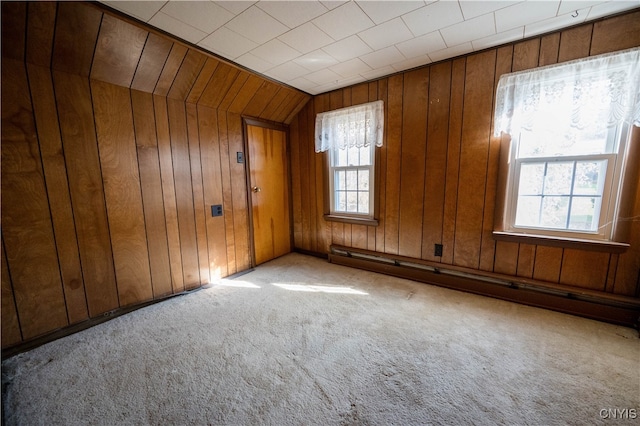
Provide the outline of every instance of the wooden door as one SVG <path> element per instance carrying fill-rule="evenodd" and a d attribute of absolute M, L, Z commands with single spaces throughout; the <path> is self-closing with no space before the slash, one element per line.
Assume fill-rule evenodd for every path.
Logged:
<path fill-rule="evenodd" d="M 252 208 L 252 223 L 255 266 L 290 252 L 291 248 L 291 235 L 289 197 L 289 181 L 286 140 L 286 135 L 285 131 L 251 125 L 247 125 L 247 142 L 249 157 L 250 193 Z"/>

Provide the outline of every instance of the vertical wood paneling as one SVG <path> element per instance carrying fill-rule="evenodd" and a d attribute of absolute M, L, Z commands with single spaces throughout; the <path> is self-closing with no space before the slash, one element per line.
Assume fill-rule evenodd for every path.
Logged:
<path fill-rule="evenodd" d="M 302 204 L 301 202 L 302 192 L 300 183 L 302 171 L 298 166 L 299 162 L 301 146 L 303 142 L 299 134 L 300 127 L 298 115 L 292 121 L 289 128 L 290 142 L 291 185 L 292 201 L 292 212 L 293 234 L 294 247 L 301 247 L 302 243 L 302 233 L 303 233 L 301 220 L 302 214 Z"/>
<path fill-rule="evenodd" d="M 560 279 L 560 271 L 562 263 L 563 253 L 563 249 L 556 247 L 537 246 L 535 256 L 533 278 L 539 280 L 557 283 Z"/>
<path fill-rule="evenodd" d="M 239 271 L 243 271 L 251 267 L 248 221 L 247 189 L 244 163 L 241 164 L 236 161 L 230 161 L 230 174 L 231 184 L 234 226 L 236 255 L 236 265 Z M 242 133 L 242 121 L 239 115 L 228 113 L 227 120 L 229 156 L 235 160 L 237 152 L 244 152 Z"/>
<path fill-rule="evenodd" d="M 172 293 L 171 276 L 171 267 L 169 256 L 166 221 L 165 217 L 158 147 L 158 141 L 156 137 L 156 128 L 152 94 L 132 90 L 131 95 L 140 179 L 147 237 L 152 284 L 154 297 L 165 296 Z"/>
<path fill-rule="evenodd" d="M 30 63 L 43 66 L 49 68 L 51 61 L 57 6 L 57 2 L 28 2 L 28 18 L 27 34 L 26 61 Z"/>
<path fill-rule="evenodd" d="M 594 55 L 640 46 L 640 11 L 637 11 L 600 21 L 593 24 L 593 31 L 591 41 L 591 49 L 590 54 Z"/>
<path fill-rule="evenodd" d="M 243 115 L 254 117 L 259 117 L 262 112 L 273 96 L 279 91 L 279 86 L 269 81 L 264 81 L 261 86 L 256 92 L 243 112 Z"/>
<path fill-rule="evenodd" d="M 538 66 L 543 66 L 551 64 L 554 64 L 558 62 L 558 55 L 560 39 L 560 33 L 555 33 L 548 35 L 541 38 L 539 58 Z"/>
<path fill-rule="evenodd" d="M 166 96 L 173 83 L 187 53 L 188 48 L 178 43 L 174 43 L 171 49 L 155 87 L 153 93 L 160 96 Z"/>
<path fill-rule="evenodd" d="M 219 104 L 218 108 L 224 110 L 231 112 L 229 108 L 235 99 L 247 80 L 249 76 L 248 72 L 243 71 L 239 71 L 233 83 L 228 90 L 226 94 L 222 99 Z"/>
<path fill-rule="evenodd" d="M 16 308 L 14 293 L 11 282 L 4 248 L 4 243 L 0 248 L 2 261 L 1 278 L 1 319 L 2 326 L 1 341 L 2 347 L 5 347 L 20 343 L 22 341 L 22 337 L 20 329 L 20 325 Z"/>
<path fill-rule="evenodd" d="M 400 178 L 402 143 L 402 132 L 403 90 L 404 80 L 402 75 L 397 75 L 388 78 L 388 95 L 387 124 L 385 132 L 387 133 L 387 140 L 386 191 L 385 207 L 386 211 L 385 232 L 385 252 L 395 254 L 399 254 L 399 242 L 398 233 L 399 227 L 400 193 Z"/>
<path fill-rule="evenodd" d="M 7 259 L 18 310 L 22 315 L 22 332 L 25 339 L 35 337 L 53 328 L 67 325 L 68 321 L 55 243 L 31 103 L 29 97 L 29 90 L 24 63 L 5 58 L 2 63 L 2 161 L 2 227 Z M 44 300 L 39 300 L 38 295 L 44 295 Z"/>
<path fill-rule="evenodd" d="M 118 294 L 115 278 L 112 250 L 106 211 L 103 184 L 100 166 L 89 83 L 86 78 L 61 72 L 54 72 L 54 85 L 57 104 L 63 145 L 75 222 L 80 256 L 90 317 L 92 317 L 119 307 Z"/>
<path fill-rule="evenodd" d="M 45 68 L 28 64 L 28 70 L 29 80 L 40 149 L 44 172 L 51 216 L 53 225 L 61 275 L 63 284 L 68 315 L 70 323 L 75 323 L 88 318 L 88 312 L 78 249 L 77 237 L 72 210 L 67 173 L 63 152 L 52 81 L 50 71 Z"/>
<path fill-rule="evenodd" d="M 95 8 L 85 4 L 70 2 L 59 2 L 58 7 L 57 21 L 53 52 L 52 69 L 88 77 L 90 71 L 98 34 L 103 14 Z"/>
<path fill-rule="evenodd" d="M 560 283 L 574 286 L 604 291 L 607 277 L 610 254 L 601 252 L 583 251 L 572 249 L 565 249 L 564 252 L 561 272 L 560 277 Z"/>
<path fill-rule="evenodd" d="M 200 276 L 200 284 L 208 284 L 210 280 L 209 261 L 205 217 L 211 211 L 205 208 L 204 202 L 203 181 L 200 148 L 200 138 L 198 126 L 198 115 L 196 105 L 186 103 L 189 154 L 191 165 L 191 173 L 193 193 L 193 200 L 195 224 Z"/>
<path fill-rule="evenodd" d="M 207 58 L 194 83 L 190 90 L 186 100 L 187 103 L 198 103 L 199 100 L 209 81 L 216 69 L 220 63 L 219 61 L 213 58 Z"/>
<path fill-rule="evenodd" d="M 192 49 L 189 49 L 184 59 L 169 91 L 167 97 L 176 99 L 185 100 L 204 65 L 206 60 L 206 56 Z"/>
<path fill-rule="evenodd" d="M 166 98 L 158 96 L 153 97 L 157 137 L 158 151 L 160 161 L 160 165 L 164 210 L 168 242 L 169 256 L 171 267 L 171 280 L 174 292 L 179 292 L 184 290 L 184 284 L 180 234 L 179 229 L 175 185 L 173 171 L 173 164 Z"/>
<path fill-rule="evenodd" d="M 0 41 L 3 58 L 9 58 L 22 61 L 25 56 L 25 38 L 27 23 L 27 2 L 1 2 L 1 39 Z"/>
<path fill-rule="evenodd" d="M 451 62 L 445 62 L 431 68 L 429 86 L 428 119 L 424 192 L 424 203 L 422 241 L 422 259 L 439 260 L 434 254 L 434 244 L 442 244 L 443 209 L 447 161 L 447 147 L 449 120 L 449 101 L 451 81 Z"/>
<path fill-rule="evenodd" d="M 183 271 L 184 284 L 187 289 L 195 287 L 200 283 L 193 198 L 193 190 L 191 176 L 191 168 L 187 135 L 185 104 L 171 99 L 167 99 L 173 170 L 177 208 Z"/>
<path fill-rule="evenodd" d="M 459 179 L 460 153 L 461 149 L 462 118 L 464 101 L 466 59 L 453 60 L 452 66 L 450 111 L 447 153 L 447 168 L 445 184 L 445 195 L 443 211 L 443 254 L 441 261 L 447 264 L 453 264 L 455 237 L 455 222 L 457 215 L 457 210 Z"/>
<path fill-rule="evenodd" d="M 131 84 L 131 88 L 145 92 L 152 93 L 157 83 L 165 63 L 169 55 L 173 43 L 168 40 L 153 33 L 150 33 L 146 41 Z"/>
<path fill-rule="evenodd" d="M 258 77 L 253 75 L 249 75 L 239 92 L 231 104 L 228 108 L 229 112 L 239 114 L 245 109 L 253 96 L 262 83 L 262 79 Z"/>
<path fill-rule="evenodd" d="M 383 145 L 379 150 L 379 156 L 376 164 L 377 168 L 376 172 L 378 185 L 377 193 L 379 204 L 379 224 L 375 229 L 375 250 L 381 252 L 385 252 L 385 230 L 386 220 L 387 174 L 387 165 L 388 141 L 386 130 L 383 135 L 384 140 Z M 383 79 L 378 82 L 378 99 L 383 101 L 384 105 L 384 110 L 385 122 L 387 121 L 388 111 L 388 104 L 387 93 L 388 79 Z"/>
<path fill-rule="evenodd" d="M 213 217 L 206 212 L 212 205 L 223 204 L 222 173 L 217 117 L 215 110 L 202 106 L 198 106 L 198 120 L 200 137 L 201 159 L 203 183 L 205 216 L 209 255 L 209 266 L 211 279 L 223 277 L 228 275 L 227 249 L 225 222 L 225 217 Z"/>
<path fill-rule="evenodd" d="M 225 228 L 228 269 L 228 274 L 234 274 L 239 271 L 236 260 L 236 249 L 234 227 L 234 212 L 232 192 L 231 175 L 230 173 L 231 167 L 230 161 L 236 161 L 235 152 L 232 158 L 229 149 L 229 143 L 226 112 L 220 111 L 216 111 L 218 115 L 218 128 L 220 157 L 222 180 L 222 190 Z"/>
<path fill-rule="evenodd" d="M 309 150 L 313 149 L 310 143 L 304 143 L 300 145 L 300 152 L 298 162 L 300 170 L 300 179 L 299 184 L 301 188 L 301 204 L 302 210 L 301 223 L 303 235 L 300 247 L 306 250 L 311 250 L 310 240 L 311 236 L 310 216 L 311 212 L 310 203 L 309 182 L 310 178 L 309 169 Z M 313 102 L 309 102 L 309 104 L 302 110 L 298 116 L 300 125 L 300 141 L 309 141 L 311 136 L 311 128 L 307 121 L 309 114 L 309 110 L 313 111 Z"/>
<path fill-rule="evenodd" d="M 97 81 L 91 83 L 97 136 L 112 250 L 120 304 L 126 306 L 149 300 L 153 297 L 143 209 L 130 96 L 128 89 Z"/>
<path fill-rule="evenodd" d="M 486 178 L 487 172 L 488 150 L 492 117 L 492 109 L 493 89 L 496 55 L 495 49 L 480 54 L 469 56 L 467 60 L 461 147 L 457 214 L 456 219 L 454 257 L 454 263 L 461 266 L 477 268 L 479 264 Z"/>
<path fill-rule="evenodd" d="M 198 103 L 212 108 L 218 108 L 222 100 L 235 80 L 240 70 L 225 64 L 221 63 L 216 68 L 201 96 Z"/>
<path fill-rule="evenodd" d="M 94 55 L 90 78 L 126 87 L 131 85 L 139 60 L 147 38 L 148 32 L 107 14 L 103 18 Z"/>
<path fill-rule="evenodd" d="M 568 61 L 589 56 L 591 41 L 592 29 L 592 25 L 590 24 L 563 31 L 561 33 L 558 60 L 560 62 Z"/>
<path fill-rule="evenodd" d="M 313 181 L 315 185 L 313 192 L 315 196 L 316 210 L 316 223 L 317 241 L 314 250 L 318 252 L 328 252 L 330 245 L 331 235 L 330 231 L 331 225 L 324 220 L 324 180 L 327 173 L 326 167 L 328 167 L 328 163 L 325 163 L 326 153 L 315 153 L 315 148 L 312 152 L 312 161 L 314 165 L 315 173 Z M 319 96 L 314 99 L 315 113 L 326 112 L 330 107 L 330 99 L 328 95 Z"/>

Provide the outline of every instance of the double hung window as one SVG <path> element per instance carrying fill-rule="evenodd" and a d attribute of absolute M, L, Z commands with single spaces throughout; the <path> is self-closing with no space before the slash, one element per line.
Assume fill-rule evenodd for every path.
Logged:
<path fill-rule="evenodd" d="M 498 230 L 518 234 L 533 234 L 550 237 L 609 241 L 613 240 L 622 195 L 624 191 L 623 184 L 629 155 L 630 135 L 633 124 L 640 126 L 640 48 L 502 76 L 498 85 L 494 126 L 496 136 L 503 132 L 511 136 L 507 158 L 508 163 L 504 205 L 499 222 Z"/>
<path fill-rule="evenodd" d="M 375 146 L 382 147 L 384 121 L 382 100 L 318 114 L 316 118 L 315 136 L 316 152 L 328 152 L 328 172 L 329 206 L 327 218 L 332 219 L 375 220 Z"/>

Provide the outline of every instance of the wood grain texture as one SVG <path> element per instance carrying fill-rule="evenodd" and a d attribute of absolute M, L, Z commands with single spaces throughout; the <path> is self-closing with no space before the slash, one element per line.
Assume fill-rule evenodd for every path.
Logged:
<path fill-rule="evenodd" d="M 218 107 L 220 109 L 229 111 L 230 106 L 233 102 L 249 77 L 249 73 L 241 70 L 238 73 L 233 83 L 229 88 L 226 94 L 222 99 Z"/>
<path fill-rule="evenodd" d="M 206 61 L 207 57 L 203 54 L 193 49 L 189 49 L 180 67 L 168 93 L 167 97 L 181 100 L 185 100 L 192 88 Z"/>
<path fill-rule="evenodd" d="M 215 110 L 198 105 L 198 120 L 200 139 L 201 159 L 205 210 L 216 204 L 223 204 L 222 173 L 217 117 Z M 211 279 L 221 278 L 228 275 L 227 251 L 225 217 L 220 216 L 216 217 L 206 214 L 206 226 L 209 255 L 209 267 Z"/>
<path fill-rule="evenodd" d="M 57 22 L 53 50 L 52 69 L 82 76 L 89 76 L 98 35 L 103 13 L 87 4 L 68 2 L 59 2 L 58 7 Z"/>
<path fill-rule="evenodd" d="M 640 10 L 636 10 L 626 14 L 597 22 L 593 24 L 593 33 L 591 39 L 591 44 L 590 55 L 595 55 L 640 46 Z"/>
<path fill-rule="evenodd" d="M 171 281 L 174 292 L 179 292 L 184 290 L 184 283 L 180 233 L 179 231 L 175 184 L 173 170 L 173 164 L 167 107 L 167 102 L 166 98 L 159 96 L 154 96 L 153 98 L 159 159 L 162 185 L 163 201 L 168 243 L 170 264 L 171 264 Z"/>
<path fill-rule="evenodd" d="M 251 267 L 249 232 L 249 225 L 247 195 L 248 197 L 245 169 L 245 163 L 241 164 L 236 161 L 230 161 L 230 173 L 232 196 L 233 213 L 236 255 L 236 266 L 238 271 L 243 271 Z M 244 152 L 242 124 L 242 120 L 240 116 L 235 114 L 227 113 L 228 146 L 229 157 L 235 160 L 237 152 Z"/>
<path fill-rule="evenodd" d="M 151 300 L 153 296 L 149 263 L 149 257 L 142 201 L 131 101 L 128 89 L 97 81 L 93 81 L 91 85 L 97 136 L 107 212 L 119 298 L 121 306 L 127 306 Z"/>
<path fill-rule="evenodd" d="M 468 57 L 467 61 L 462 132 L 462 143 L 460 155 L 460 165 L 454 253 L 454 264 L 468 267 L 477 268 L 479 263 L 486 182 L 489 141 L 491 136 L 492 106 L 494 77 L 496 56 L 496 50 L 489 51 Z"/>
<path fill-rule="evenodd" d="M 156 85 L 153 91 L 154 94 L 161 96 L 166 96 L 172 85 L 187 53 L 188 48 L 178 43 L 174 43 L 171 48 L 170 52 L 159 77 Z"/>
<path fill-rule="evenodd" d="M 260 87 L 255 93 L 242 113 L 243 115 L 251 117 L 259 117 L 271 99 L 279 90 L 279 85 L 269 81 L 264 81 Z"/>
<path fill-rule="evenodd" d="M 158 143 L 156 136 L 156 126 L 152 94 L 131 90 L 131 97 L 138 162 L 148 248 L 151 277 L 154 298 L 165 296 L 172 293 L 171 276 L 166 223 L 163 198 Z"/>
<path fill-rule="evenodd" d="M 21 329 L 17 312 L 13 289 L 4 248 L 4 243 L 0 246 L 2 266 L 1 275 L 1 319 L 2 327 L 1 340 L 2 348 L 20 343 L 22 340 Z"/>
<path fill-rule="evenodd" d="M 388 104 L 387 113 L 388 113 L 386 130 L 387 136 L 387 140 L 386 189 L 386 197 L 385 201 L 386 209 L 385 236 L 385 253 L 399 254 L 399 232 L 400 192 L 401 153 L 402 151 L 402 123 L 403 117 L 402 100 L 404 81 L 402 74 L 388 78 Z"/>
<path fill-rule="evenodd" d="M 234 212 L 231 177 L 231 161 L 236 161 L 235 152 L 232 157 L 229 148 L 229 144 L 227 118 L 226 112 L 215 110 L 218 115 L 218 129 L 221 171 L 222 179 L 222 191 L 226 242 L 228 274 L 234 274 L 239 271 L 237 267 L 234 225 Z"/>
<path fill-rule="evenodd" d="M 26 2 L 2 2 L 1 5 L 1 49 L 3 58 L 9 58 L 23 61 L 25 56 L 25 38 L 27 23 L 27 6 Z"/>
<path fill-rule="evenodd" d="M 315 175 L 313 179 L 315 184 L 313 191 L 315 195 L 316 211 L 316 230 L 317 236 L 315 252 L 326 252 L 329 250 L 331 238 L 331 225 L 324 219 L 325 207 L 324 199 L 325 197 L 325 179 L 327 179 L 327 174 L 329 165 L 326 161 L 327 157 L 326 153 L 316 153 L 314 148 L 311 161 L 314 163 Z M 314 99 L 314 107 L 316 114 L 330 110 L 330 99 L 328 95 L 319 96 Z"/>
<path fill-rule="evenodd" d="M 153 33 L 149 33 L 145 44 L 136 70 L 130 88 L 146 92 L 152 93 L 156 85 L 172 47 L 173 43 L 166 39 Z"/>
<path fill-rule="evenodd" d="M 193 104 L 186 104 L 187 124 L 189 155 L 191 166 L 191 175 L 193 194 L 193 202 L 196 233 L 197 251 L 199 266 L 200 284 L 204 285 L 210 283 L 209 258 L 205 218 L 210 213 L 210 209 L 205 207 L 204 202 L 203 176 L 202 171 L 200 147 L 200 138 L 198 124 L 198 117 L 197 106 Z"/>
<path fill-rule="evenodd" d="M 51 218 L 53 224 L 61 277 L 62 279 L 69 322 L 73 324 L 88 318 L 88 311 L 78 248 L 77 238 L 69 189 L 65 160 L 63 152 L 57 111 L 50 69 L 28 64 L 28 75 L 42 161 L 49 203 Z"/>
<path fill-rule="evenodd" d="M 536 249 L 536 253 L 534 265 L 533 278 L 537 280 L 546 281 L 556 283 L 558 283 L 560 279 L 560 273 L 564 251 L 563 248 L 539 246 Z"/>
<path fill-rule="evenodd" d="M 63 145 L 75 222 L 81 262 L 90 317 L 98 315 L 117 308 L 119 304 L 104 196 L 104 191 L 99 159 L 89 81 L 85 78 L 61 72 L 54 72 L 53 77 Z"/>
<path fill-rule="evenodd" d="M 604 291 L 606 284 L 610 255 L 609 253 L 582 251 L 571 249 L 564 249 L 564 253 L 560 278 L 560 283 L 578 287 Z"/>
<path fill-rule="evenodd" d="M 189 149 L 186 122 L 185 104 L 171 99 L 167 99 L 172 158 L 173 164 L 173 175 L 175 183 L 175 189 L 182 260 L 184 284 L 186 289 L 197 287 L 200 283 L 197 242 L 195 223 L 192 180 L 191 179 L 191 166 L 189 156 Z"/>
<path fill-rule="evenodd" d="M 309 138 L 313 138 L 311 131 L 311 125 L 308 123 L 309 111 L 313 111 L 313 104 L 311 101 L 301 112 L 298 116 L 300 132 L 299 136 L 301 141 L 300 148 L 300 154 L 297 163 L 293 162 L 300 168 L 300 176 L 299 185 L 301 189 L 301 200 L 302 214 L 300 218 L 303 236 L 299 247 L 305 250 L 312 251 L 310 240 L 313 233 L 310 223 L 311 208 L 310 207 L 310 199 L 311 195 L 310 191 L 309 182 L 311 177 L 309 171 L 309 151 L 314 149 Z"/>
<path fill-rule="evenodd" d="M 147 38 L 148 32 L 108 14 L 103 17 L 98 38 L 91 69 L 91 78 L 129 88 L 131 84 Z"/>
<path fill-rule="evenodd" d="M 216 69 L 221 62 L 213 58 L 207 58 L 203 66 L 195 80 L 192 86 L 186 99 L 186 103 L 198 103 L 200 98 Z"/>
<path fill-rule="evenodd" d="M 302 141 L 299 135 L 300 128 L 298 116 L 295 117 L 290 124 L 289 131 L 291 143 L 290 155 L 291 169 L 292 214 L 294 247 L 300 247 L 302 243 L 302 233 L 303 233 L 301 220 L 302 214 L 302 209 L 301 196 L 302 191 L 300 183 L 302 171 L 298 166 Z"/>
<path fill-rule="evenodd" d="M 26 48 L 26 62 L 42 66 L 49 68 L 51 63 L 57 7 L 57 2 L 29 2 L 28 7 L 27 38 L 28 42 Z"/>
<path fill-rule="evenodd" d="M 538 59 L 540 48 L 540 38 L 535 38 L 522 42 L 518 43 L 513 46 L 513 63 L 512 70 L 515 72 L 534 68 L 538 66 Z"/>
<path fill-rule="evenodd" d="M 216 68 L 201 96 L 198 103 L 212 108 L 218 108 L 220 104 L 234 82 L 239 73 L 239 70 L 229 65 L 221 63 Z"/>
<path fill-rule="evenodd" d="M 242 86 L 233 100 L 228 109 L 229 112 L 239 114 L 246 108 L 251 99 L 262 83 L 262 79 L 254 75 L 249 74 L 248 77 Z"/>
<path fill-rule="evenodd" d="M 592 25 L 588 24 L 567 30 L 561 32 L 558 60 L 560 62 L 568 61 L 589 56 L 592 32 Z"/>
<path fill-rule="evenodd" d="M 443 210 L 443 229 L 442 233 L 443 245 L 443 255 L 440 261 L 446 264 L 453 264 L 455 237 L 455 231 L 458 203 L 459 173 L 461 145 L 462 123 L 464 97 L 466 64 L 466 58 L 454 60 L 452 64 L 451 91 L 447 157 L 447 168 L 445 182 L 445 194 Z"/>
<path fill-rule="evenodd" d="M 291 251 L 290 227 L 288 158 L 285 132 L 279 130 L 247 125 L 247 141 L 250 175 L 250 186 L 262 188 L 259 192 L 251 192 L 253 235 L 255 254 L 255 264 L 257 265 L 283 255 Z"/>
<path fill-rule="evenodd" d="M 429 96 L 428 105 L 425 176 L 424 187 L 424 203 L 422 239 L 422 251 L 421 258 L 431 260 L 440 260 L 434 254 L 434 244 L 442 244 L 442 236 L 444 197 L 447 162 L 447 150 L 449 119 L 449 101 L 451 81 L 451 62 L 445 62 L 431 68 L 429 83 Z"/>
<path fill-rule="evenodd" d="M 52 324 L 57 328 L 68 324 L 56 249 L 31 102 L 29 98 L 29 89 L 24 63 L 5 58 L 2 64 L 2 161 L 2 228 L 6 254 L 17 307 L 22 316 L 21 325 L 24 339 L 29 339 L 48 331 Z"/>
<path fill-rule="evenodd" d="M 560 33 L 553 33 L 546 36 L 541 37 L 539 59 L 538 65 L 543 66 L 558 63 L 558 55 L 560 39 Z"/>

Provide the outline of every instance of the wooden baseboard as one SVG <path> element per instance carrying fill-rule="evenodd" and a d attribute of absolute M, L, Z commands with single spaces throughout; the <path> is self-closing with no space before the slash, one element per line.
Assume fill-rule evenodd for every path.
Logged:
<path fill-rule="evenodd" d="M 418 264 L 414 267 L 395 261 L 394 257 L 386 258 L 384 254 L 370 252 L 356 249 L 332 246 L 332 251 L 329 255 L 329 262 L 337 264 L 357 268 L 453 289 L 561 312 L 638 329 L 640 317 L 640 299 L 617 296 L 599 298 L 592 292 L 579 292 L 560 286 L 538 286 L 528 281 L 525 286 L 517 283 L 500 282 L 495 276 L 488 277 L 479 275 L 474 277 L 470 274 L 463 276 L 458 269 L 446 274 L 443 269 L 434 268 L 430 270 L 423 268 Z"/>

